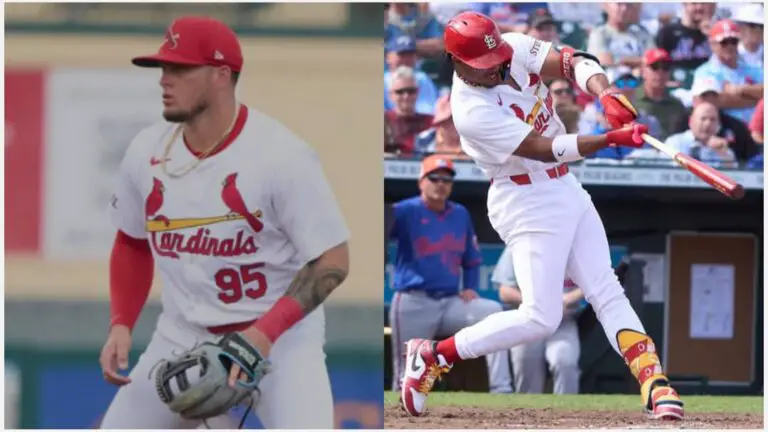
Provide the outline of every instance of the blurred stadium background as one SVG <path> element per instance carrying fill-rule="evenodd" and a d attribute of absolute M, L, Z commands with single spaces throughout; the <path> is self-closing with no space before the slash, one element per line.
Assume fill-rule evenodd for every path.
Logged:
<path fill-rule="evenodd" d="M 708 160 L 742 183 L 748 191 L 744 200 L 733 202 L 652 149 L 642 149 L 646 154 L 605 153 L 570 166 L 590 193 L 603 219 L 612 247 L 612 258 L 632 303 L 655 340 L 665 367 L 682 393 L 737 394 L 763 394 L 763 227 L 763 113 L 756 100 L 747 104 L 747 119 L 715 132 L 736 155 L 735 160 Z M 441 57 L 442 29 L 449 19 L 464 10 L 477 10 L 494 18 L 502 31 L 522 31 L 543 40 L 558 41 L 602 57 L 612 83 L 625 90 L 645 114 L 654 113 L 661 125 L 675 124 L 656 135 L 662 140 L 687 129 L 691 106 L 703 97 L 716 104 L 723 101 L 723 83 L 700 71 L 702 81 L 695 87 L 696 71 L 713 58 L 709 38 L 725 36 L 722 51 L 734 34 L 712 30 L 718 21 L 728 19 L 740 29 L 738 70 L 763 74 L 763 3 L 716 3 L 684 5 L 680 2 L 619 4 L 579 2 L 489 3 L 432 2 L 412 4 L 388 4 L 385 19 L 385 86 L 402 92 L 384 91 L 385 120 L 384 153 L 386 206 L 419 193 L 417 182 L 421 158 L 437 152 L 455 157 L 457 171 L 451 199 L 466 206 L 471 212 L 483 256 L 479 291 L 482 296 L 499 301 L 498 292 L 489 279 L 504 247 L 486 217 L 487 178 L 462 154 L 451 119 L 449 103 L 452 69 Z M 638 387 L 610 346 L 592 312 L 580 317 L 582 393 L 635 393 Z M 554 104 L 570 133 L 597 134 L 604 130 L 599 107 L 591 97 L 560 83 L 558 88 L 567 88 Z M 483 360 L 450 376 L 440 389 L 487 391 Z M 733 279 L 704 285 L 691 275 L 695 264 L 722 265 L 734 273 Z M 384 317 L 388 317 L 395 245 L 389 244 Z M 721 317 L 725 325 L 700 332 L 707 313 Z M 385 389 L 390 390 L 390 345 L 385 334 L 386 360 Z M 659 92 L 652 99 L 643 92 Z M 749 78 L 732 84 L 750 84 Z"/>
<path fill-rule="evenodd" d="M 299 4 L 40 3 L 5 5 L 5 114 L 6 195 L 5 364 L 5 428 L 88 428 L 96 425 L 116 390 L 101 379 L 97 356 L 105 339 L 109 320 L 107 259 L 113 234 L 104 214 L 113 175 L 131 138 L 144 126 L 159 119 L 160 97 L 157 73 L 132 68 L 129 58 L 158 49 L 166 25 L 181 14 L 213 15 L 231 24 L 241 37 L 246 63 L 238 92 L 243 101 L 278 118 L 317 147 L 353 230 L 353 269 L 377 268 L 382 258 L 378 233 L 368 233 L 371 220 L 359 196 L 366 192 L 373 203 L 379 200 L 381 179 L 364 177 L 381 162 L 378 152 L 360 146 L 381 128 L 380 109 L 375 103 L 359 104 L 361 98 L 380 94 L 378 79 L 373 87 L 370 80 L 381 71 L 381 5 Z M 383 422 L 381 383 L 383 379 L 381 343 L 369 335 L 380 335 L 381 273 L 355 270 L 343 288 L 333 295 L 327 316 L 328 357 L 339 428 L 380 428 Z M 157 285 L 135 331 L 133 364 L 150 337 L 159 308 Z M 343 181 L 349 175 L 359 179 L 355 182 Z M 245 425 L 259 427 L 253 420 Z"/>

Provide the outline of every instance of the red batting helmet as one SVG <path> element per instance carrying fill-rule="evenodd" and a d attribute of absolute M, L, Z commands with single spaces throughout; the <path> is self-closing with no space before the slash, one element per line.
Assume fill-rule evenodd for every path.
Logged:
<path fill-rule="evenodd" d="M 496 24 L 490 17 L 476 12 L 469 11 L 460 13 L 450 20 L 446 26 L 444 33 L 444 45 L 447 53 L 474 68 L 479 69 L 489 69 L 502 64 L 511 60 L 513 53 L 512 47 L 502 39 L 500 32 Z"/>

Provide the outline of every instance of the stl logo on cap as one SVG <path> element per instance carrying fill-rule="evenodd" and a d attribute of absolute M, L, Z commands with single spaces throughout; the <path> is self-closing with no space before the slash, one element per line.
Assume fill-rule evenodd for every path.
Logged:
<path fill-rule="evenodd" d="M 441 158 L 436 160 L 436 166 L 442 168 L 447 167 L 448 165 L 447 161 L 444 159 Z"/>
<path fill-rule="evenodd" d="M 485 36 L 484 40 L 489 50 L 490 49 L 494 49 L 497 45 L 497 43 L 495 39 L 492 35 L 485 35 Z"/>
<path fill-rule="evenodd" d="M 164 44 L 169 43 L 170 45 L 170 49 L 176 49 L 178 46 L 178 40 L 180 39 L 180 35 L 179 33 L 175 33 L 171 27 L 170 26 L 166 32 L 166 35 L 163 42 Z"/>

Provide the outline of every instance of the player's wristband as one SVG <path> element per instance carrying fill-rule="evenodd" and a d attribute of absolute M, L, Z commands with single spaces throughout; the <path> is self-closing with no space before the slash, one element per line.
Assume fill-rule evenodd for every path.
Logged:
<path fill-rule="evenodd" d="M 287 330 L 302 319 L 305 315 L 302 306 L 293 298 L 288 296 L 284 296 L 279 299 L 265 315 L 257 320 L 253 326 L 259 330 L 273 343 Z"/>
<path fill-rule="evenodd" d="M 579 153 L 577 140 L 578 136 L 575 134 L 568 134 L 555 137 L 552 144 L 552 151 L 556 161 L 561 162 L 574 162 L 583 159 L 583 156 Z"/>

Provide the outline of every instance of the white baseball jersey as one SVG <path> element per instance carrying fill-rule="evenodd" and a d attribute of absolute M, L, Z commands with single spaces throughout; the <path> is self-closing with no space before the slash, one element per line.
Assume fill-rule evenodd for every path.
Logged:
<path fill-rule="evenodd" d="M 202 326 L 215 326 L 254 320 L 265 312 L 282 296 L 299 269 L 311 260 L 348 239 L 349 232 L 317 157 L 312 149 L 285 127 L 263 113 L 242 106 L 239 114 L 246 117 L 242 130 L 228 147 L 204 160 L 193 170 L 180 178 L 168 177 L 161 167 L 160 160 L 177 126 L 162 122 L 149 127 L 138 134 L 129 147 L 120 168 L 110 213 L 114 226 L 133 237 L 148 239 L 163 283 L 162 300 L 164 313 L 182 317 L 190 323 Z M 166 160 L 167 171 L 173 174 L 197 160 L 178 135 Z"/>
<path fill-rule="evenodd" d="M 542 66 L 552 44 L 518 33 L 506 33 L 501 36 L 514 50 L 510 70 L 511 77 L 522 87 L 521 92 L 506 84 L 490 88 L 470 86 L 454 74 L 452 91 L 450 99 L 454 123 L 459 134 L 462 148 L 490 178 L 513 175 L 542 170 L 558 165 L 558 163 L 546 163 L 511 155 L 531 131 L 535 130 L 541 135 L 549 137 L 565 134 L 566 130 L 553 108 L 552 98 L 546 85 L 541 81 L 540 74 Z"/>

